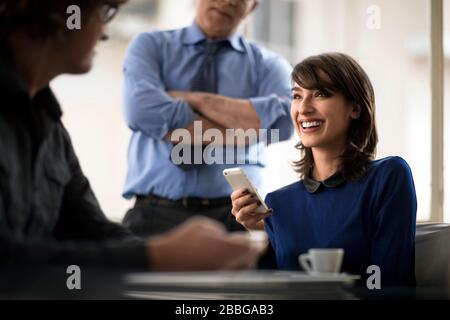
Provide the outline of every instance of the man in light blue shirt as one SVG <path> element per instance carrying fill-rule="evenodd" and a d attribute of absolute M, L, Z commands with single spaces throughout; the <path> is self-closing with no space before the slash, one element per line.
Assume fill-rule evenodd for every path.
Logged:
<path fill-rule="evenodd" d="M 229 195 L 232 191 L 222 176 L 223 169 L 240 166 L 257 187 L 260 183 L 260 175 L 265 165 L 264 156 L 265 142 L 260 140 L 241 149 L 224 145 L 224 154 L 233 148 L 239 156 L 234 156 L 233 161 L 217 162 L 211 165 L 205 158 L 202 164 L 175 165 L 172 151 L 177 142 L 171 134 L 183 129 L 193 137 L 200 124 L 202 134 L 213 128 L 224 136 L 227 129 L 266 130 L 278 129 L 278 136 L 271 139 L 286 140 L 291 136 L 293 130 L 289 115 L 290 101 L 290 78 L 291 66 L 285 59 L 257 45 L 248 42 L 237 30 L 240 22 L 257 7 L 258 0 L 198 0 L 195 22 L 188 27 L 176 30 L 142 33 L 133 40 L 128 49 L 124 65 L 124 112 L 126 123 L 133 132 L 129 146 L 128 159 L 129 166 L 124 191 L 124 198 L 136 197 L 136 205 L 125 216 L 124 223 L 137 234 L 146 236 L 165 232 L 195 214 L 204 215 L 223 222 L 230 231 L 242 229 L 231 214 L 231 204 Z M 191 140 L 200 139 L 203 146 L 211 142 L 199 134 Z"/>

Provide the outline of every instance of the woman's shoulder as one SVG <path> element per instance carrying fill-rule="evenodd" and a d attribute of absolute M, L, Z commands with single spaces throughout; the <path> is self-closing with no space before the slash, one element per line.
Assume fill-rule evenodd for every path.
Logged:
<path fill-rule="evenodd" d="M 392 169 L 396 171 L 399 170 L 410 170 L 410 168 L 406 160 L 399 156 L 389 156 L 387 157 L 375 160 L 371 162 L 370 167 L 379 170 L 390 170 Z"/>
<path fill-rule="evenodd" d="M 371 162 L 369 166 L 369 174 L 379 177 L 386 177 L 392 176 L 407 177 L 411 177 L 412 175 L 411 169 L 406 160 L 399 156 L 391 156 L 379 159 L 378 159 Z"/>
<path fill-rule="evenodd" d="M 300 180 L 299 180 L 276 190 L 268 193 L 266 197 L 266 201 L 270 201 L 272 200 L 281 198 L 282 199 L 286 199 L 287 197 L 295 195 L 297 198 L 299 194 L 299 192 L 300 191 L 303 185 Z"/>

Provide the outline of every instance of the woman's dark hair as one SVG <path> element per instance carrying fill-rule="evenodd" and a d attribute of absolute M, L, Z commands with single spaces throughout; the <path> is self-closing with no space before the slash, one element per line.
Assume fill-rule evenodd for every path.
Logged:
<path fill-rule="evenodd" d="M 66 20 L 68 16 L 66 11 L 69 6 L 76 5 L 80 7 L 82 19 L 90 14 L 95 7 L 103 5 L 119 6 L 129 0 L 0 0 L 0 37 L 5 38 L 11 32 L 19 29 L 26 30 L 30 36 L 36 39 L 44 39 L 52 36 L 56 34 L 65 27 Z"/>
<path fill-rule="evenodd" d="M 317 90 L 339 92 L 349 101 L 359 106 L 361 110 L 360 117 L 351 121 L 347 134 L 347 140 L 345 149 L 341 156 L 341 163 L 340 172 L 347 181 L 359 180 L 365 173 L 368 164 L 375 156 L 378 139 L 375 121 L 375 99 L 373 87 L 366 73 L 356 61 L 348 55 L 340 53 L 326 53 L 307 58 L 295 66 L 292 75 L 292 81 L 301 87 L 310 90 Z M 314 161 L 311 148 L 304 147 L 300 141 L 295 148 L 302 151 L 303 157 L 298 161 L 294 162 L 294 169 L 302 177 L 309 176 L 314 165 Z M 328 80 L 320 76 L 320 72 L 326 73 Z"/>

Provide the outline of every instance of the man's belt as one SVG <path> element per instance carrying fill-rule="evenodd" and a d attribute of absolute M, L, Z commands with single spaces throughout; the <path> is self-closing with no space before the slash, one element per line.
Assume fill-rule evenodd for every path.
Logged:
<path fill-rule="evenodd" d="M 190 197 L 182 198 L 178 200 L 172 200 L 162 197 L 150 194 L 152 195 L 143 196 L 141 195 L 136 196 L 136 205 L 154 205 L 175 207 L 194 208 L 211 208 L 224 206 L 231 205 L 231 197 L 212 198 L 208 198 Z"/>

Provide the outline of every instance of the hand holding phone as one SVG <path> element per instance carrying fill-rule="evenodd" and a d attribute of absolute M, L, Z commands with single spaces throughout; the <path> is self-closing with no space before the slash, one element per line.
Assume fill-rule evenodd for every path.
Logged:
<path fill-rule="evenodd" d="M 242 188 L 248 190 L 248 192 L 255 195 L 261 204 L 255 211 L 263 213 L 268 211 L 269 209 L 259 194 L 257 190 L 248 178 L 245 173 L 241 168 L 233 168 L 229 169 L 226 169 L 222 172 L 225 178 L 233 189 L 235 191 Z"/>

